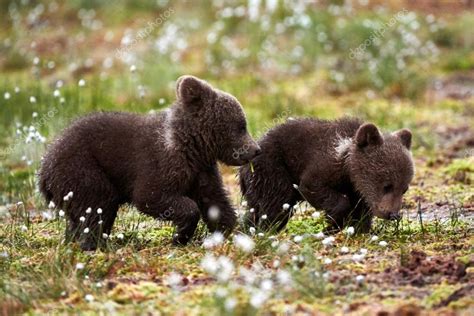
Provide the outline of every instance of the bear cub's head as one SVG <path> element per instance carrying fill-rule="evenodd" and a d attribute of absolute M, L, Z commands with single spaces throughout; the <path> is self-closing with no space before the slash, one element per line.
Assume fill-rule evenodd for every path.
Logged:
<path fill-rule="evenodd" d="M 178 103 L 184 110 L 185 115 L 192 121 L 195 122 L 203 141 L 215 154 L 217 159 L 228 165 L 237 166 L 243 165 L 247 163 L 261 152 L 259 145 L 253 140 L 247 130 L 246 118 L 241 105 L 235 97 L 227 93 L 214 88 L 206 82 L 193 76 L 186 75 L 179 78 L 176 87 L 176 91 Z"/>
<path fill-rule="evenodd" d="M 348 163 L 351 180 L 354 184 L 355 188 L 361 195 L 371 209 L 373 215 L 385 219 L 399 219 L 403 195 L 408 189 L 410 183 L 414 175 L 414 165 L 410 151 L 412 135 L 408 129 L 403 129 L 396 132 L 382 135 L 376 126 L 370 123 L 366 123 L 359 127 L 349 151 L 349 158 Z"/>

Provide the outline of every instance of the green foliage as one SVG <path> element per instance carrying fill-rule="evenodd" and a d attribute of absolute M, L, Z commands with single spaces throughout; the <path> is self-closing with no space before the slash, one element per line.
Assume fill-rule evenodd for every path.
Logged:
<path fill-rule="evenodd" d="M 473 112 L 470 100 L 423 98 L 432 91 L 432 79 L 473 68 L 473 14 L 469 11 L 453 17 L 406 12 L 389 25 L 400 11 L 370 7 L 349 8 L 343 0 L 329 1 L 325 4 L 278 2 L 274 9 L 267 7 L 271 1 L 260 1 L 257 17 L 250 17 L 248 1 L 139 1 L 75 0 L 67 2 L 0 0 L 0 38 L 0 279 L 0 309 L 7 313 L 174 314 L 178 313 L 243 315 L 323 312 L 330 314 L 347 313 L 347 305 L 360 315 L 368 301 L 370 311 L 379 306 L 382 311 L 404 304 L 406 296 L 418 295 L 418 305 L 430 309 L 458 288 L 435 281 L 414 290 L 396 272 L 409 266 L 412 250 L 421 249 L 429 256 L 454 257 L 468 267 L 472 250 L 472 188 L 473 176 L 472 147 L 468 147 Z M 77 244 L 64 243 L 65 218 L 58 218 L 58 210 L 49 210 L 37 192 L 35 175 L 47 145 L 74 119 L 92 111 L 115 110 L 145 113 L 163 109 L 175 101 L 175 79 L 188 72 L 202 77 L 220 89 L 234 94 L 244 106 L 251 134 L 259 137 L 272 127 L 292 117 L 307 116 L 330 119 L 352 114 L 375 123 L 385 132 L 406 127 L 412 129 L 416 177 L 404 200 L 404 220 L 395 223 L 376 219 L 370 234 L 350 235 L 345 231 L 334 235 L 334 240 L 325 246 L 319 238 L 326 225 L 323 214 L 313 217 L 314 208 L 301 204 L 284 232 L 251 233 L 252 251 L 239 249 L 232 237 L 209 249 L 202 242 L 211 235 L 201 223 L 193 241 L 186 247 L 171 246 L 174 227 L 138 213 L 133 207 L 122 207 L 106 248 L 93 253 L 81 252 Z M 211 273 L 202 266 L 205 255 L 228 259 L 233 270 L 228 279 L 220 280 L 221 273 Z M 235 203 L 240 197 L 234 175 L 226 168 L 223 176 Z M 123 60 L 115 55 L 119 49 L 128 52 Z M 173 9 L 169 17 L 156 20 L 168 9 Z M 137 35 L 154 21 L 146 36 Z M 459 305 L 460 310 L 471 307 L 461 299 Z"/>

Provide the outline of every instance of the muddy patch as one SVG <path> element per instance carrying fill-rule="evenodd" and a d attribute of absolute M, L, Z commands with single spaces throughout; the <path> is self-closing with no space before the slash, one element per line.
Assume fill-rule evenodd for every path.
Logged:
<path fill-rule="evenodd" d="M 467 264 L 455 259 L 457 258 L 453 255 L 443 256 L 428 256 L 425 252 L 414 250 L 408 254 L 406 258 L 402 258 L 400 266 L 395 268 L 387 268 L 383 273 L 382 279 L 386 282 L 399 285 L 410 285 L 418 287 L 424 286 L 430 284 L 436 284 L 445 281 L 451 283 L 462 282 L 467 277 L 466 269 L 474 264 L 474 258 L 471 258 Z"/>
<path fill-rule="evenodd" d="M 435 128 L 435 133 L 439 140 L 440 148 L 442 151 L 444 156 L 451 159 L 458 158 L 466 158 L 474 156 L 474 130 L 468 125 L 461 125 L 456 127 L 450 126 L 444 126 L 442 125 Z"/>
<path fill-rule="evenodd" d="M 456 221 L 456 220 L 469 222 L 474 224 L 474 204 L 469 202 L 464 203 L 463 205 L 459 205 L 455 203 L 451 203 L 447 201 L 438 201 L 434 202 L 422 203 L 421 202 L 419 211 L 408 211 L 404 214 L 409 221 L 419 221 L 421 212 L 422 220 L 424 222 L 428 222 L 439 221 L 444 222 L 448 220 Z"/>
<path fill-rule="evenodd" d="M 467 73 L 461 73 L 455 74 L 446 78 L 433 80 L 427 91 L 427 95 L 429 100 L 434 101 L 438 101 L 446 99 L 466 100 L 474 96 L 474 72 L 469 72 Z"/>

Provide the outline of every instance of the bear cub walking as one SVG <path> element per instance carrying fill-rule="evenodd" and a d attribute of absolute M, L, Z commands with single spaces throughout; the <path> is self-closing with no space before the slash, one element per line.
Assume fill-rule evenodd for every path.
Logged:
<path fill-rule="evenodd" d="M 229 234 L 236 224 L 236 215 L 230 204 L 219 173 L 217 161 L 236 166 L 246 164 L 260 152 L 260 148 L 247 132 L 246 119 L 242 107 L 235 97 L 214 88 L 200 79 L 190 76 L 184 76 L 178 79 L 176 89 L 177 101 L 168 109 L 157 114 L 141 115 L 129 113 L 107 112 L 88 115 L 74 122 L 49 149 L 43 160 L 39 175 L 39 187 L 45 198 L 66 211 L 68 222 L 66 233 L 67 239 L 79 241 L 84 250 L 95 250 L 98 243 L 110 234 L 120 205 L 131 202 L 139 211 L 161 220 L 171 220 L 178 227 L 172 241 L 178 244 L 186 244 L 193 235 L 198 222 L 201 216 L 211 231 L 219 230 Z M 220 212 L 208 212 L 211 207 Z"/>
<path fill-rule="evenodd" d="M 283 230 L 292 214 L 294 204 L 305 199 L 315 208 L 325 210 L 331 230 L 339 230 L 348 225 L 354 225 L 361 233 L 370 230 L 373 215 L 386 219 L 398 219 L 403 197 L 414 175 L 414 167 L 410 151 L 412 134 L 406 128 L 393 133 L 381 134 L 375 125 L 352 118 L 329 121 L 307 118 L 291 120 L 270 130 L 259 142 L 263 153 L 252 162 L 254 168 L 253 173 L 247 165 L 240 168 L 240 181 L 241 189 L 251 211 L 246 214 L 246 224 L 266 229 Z"/>

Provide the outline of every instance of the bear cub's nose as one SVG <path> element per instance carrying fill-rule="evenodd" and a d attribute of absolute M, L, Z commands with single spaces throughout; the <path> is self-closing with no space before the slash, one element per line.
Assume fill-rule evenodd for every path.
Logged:
<path fill-rule="evenodd" d="M 261 148 L 258 144 L 254 144 L 250 146 L 249 147 L 241 158 L 244 160 L 249 161 L 256 157 L 257 156 L 262 152 Z"/>
<path fill-rule="evenodd" d="M 254 156 L 256 156 L 260 155 L 262 151 L 260 146 L 257 145 L 256 150 L 255 148 Z"/>

